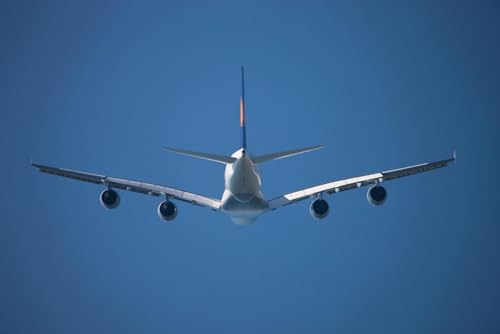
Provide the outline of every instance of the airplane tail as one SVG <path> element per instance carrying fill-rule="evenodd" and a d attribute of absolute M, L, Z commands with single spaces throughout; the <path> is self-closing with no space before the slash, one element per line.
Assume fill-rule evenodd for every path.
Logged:
<path fill-rule="evenodd" d="M 168 147 L 163 147 L 164 150 L 175 153 L 189 156 L 202 159 L 216 162 L 224 164 L 230 164 L 236 161 L 234 157 L 220 155 L 207 153 L 193 151 Z M 244 68 L 242 65 L 241 72 L 241 79 L 242 91 L 240 99 L 240 126 L 242 130 L 242 148 L 246 150 L 247 146 L 246 139 L 246 130 L 245 111 L 244 88 Z"/>
<path fill-rule="evenodd" d="M 245 104 L 244 95 L 245 97 L 244 90 L 244 68 L 242 65 L 241 72 L 241 77 L 242 91 L 240 99 L 240 126 L 242 130 L 242 148 L 246 150 L 247 149 L 246 134 L 246 129 L 245 108 Z"/>
<path fill-rule="evenodd" d="M 179 154 L 185 155 L 202 159 L 216 162 L 224 164 L 230 164 L 235 162 L 236 158 L 228 156 L 199 152 L 187 150 L 168 147 L 163 147 L 164 150 Z M 252 157 L 253 162 L 257 164 L 268 161 L 280 159 L 300 154 L 317 150 L 323 147 L 323 145 L 320 145 L 285 151 L 268 154 Z M 247 149 L 246 130 L 245 107 L 244 72 L 244 68 L 242 65 L 241 72 L 241 84 L 242 90 L 240 100 L 240 126 L 242 130 L 242 147 L 245 151 Z"/>
<path fill-rule="evenodd" d="M 268 161 L 275 160 L 317 150 L 323 147 L 323 145 L 318 145 L 320 146 L 315 146 L 292 150 L 280 152 L 258 156 L 251 158 L 256 163 L 260 163 Z M 246 128 L 245 102 L 244 72 L 244 68 L 242 65 L 241 72 L 241 86 L 242 90 L 240 100 L 240 126 L 242 130 L 242 147 L 245 151 L 247 149 Z"/>

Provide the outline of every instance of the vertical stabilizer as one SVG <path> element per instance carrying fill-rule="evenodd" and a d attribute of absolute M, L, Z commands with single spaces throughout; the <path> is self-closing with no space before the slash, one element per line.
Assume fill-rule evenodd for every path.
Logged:
<path fill-rule="evenodd" d="M 241 78 L 242 90 L 240 100 L 240 126 L 242 130 L 242 147 L 243 149 L 247 149 L 246 135 L 246 129 L 245 108 L 245 101 L 244 96 L 245 98 L 244 83 L 244 68 L 242 65 L 241 72 Z"/>

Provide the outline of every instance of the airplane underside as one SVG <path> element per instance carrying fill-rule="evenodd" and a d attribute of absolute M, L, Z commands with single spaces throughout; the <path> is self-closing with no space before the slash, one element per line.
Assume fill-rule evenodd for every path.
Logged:
<path fill-rule="evenodd" d="M 255 196 L 254 196 L 246 202 L 242 202 L 235 197 L 230 194 L 222 203 L 221 208 L 221 212 L 226 214 L 230 216 L 233 221 L 238 224 L 250 224 L 255 222 L 258 216 L 266 211 L 268 207 L 267 203 L 260 194 Z"/>

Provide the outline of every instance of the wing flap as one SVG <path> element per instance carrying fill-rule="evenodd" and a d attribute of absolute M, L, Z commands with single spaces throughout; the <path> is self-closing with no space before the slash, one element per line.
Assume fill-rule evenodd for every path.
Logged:
<path fill-rule="evenodd" d="M 32 167 L 33 166 L 37 168 L 42 172 L 54 175 L 62 176 L 82 181 L 89 182 L 97 184 L 102 184 L 105 176 L 101 175 L 81 172 L 67 169 L 59 168 L 32 163 Z"/>
<path fill-rule="evenodd" d="M 154 196 L 167 196 L 175 199 L 209 208 L 213 210 L 219 210 L 221 204 L 219 200 L 173 188 L 149 183 L 106 176 L 78 171 L 47 166 L 33 163 L 32 165 L 37 168 L 42 172 L 74 179 L 81 181 L 99 184 L 103 184 L 113 188 Z"/>
<path fill-rule="evenodd" d="M 203 206 L 207 206 L 213 209 L 220 209 L 220 201 L 215 199 L 210 198 L 181 190 L 164 186 L 130 180 L 111 177 L 106 177 L 105 182 L 111 187 L 145 194 L 153 196 L 167 195 L 179 200 L 186 202 Z"/>
<path fill-rule="evenodd" d="M 273 199 L 268 202 L 269 209 L 273 210 L 279 207 L 312 197 L 318 194 L 325 193 L 331 194 L 348 190 L 361 187 L 381 181 L 382 173 L 376 173 L 374 174 L 335 181 L 308 188 L 287 194 Z"/>
<path fill-rule="evenodd" d="M 382 172 L 384 180 L 390 180 L 419 173 L 429 171 L 435 169 L 441 168 L 447 166 L 451 162 L 455 161 L 456 159 L 455 157 L 447 159 L 429 163 L 420 164 L 403 168 L 387 171 Z"/>
<path fill-rule="evenodd" d="M 382 177 L 381 173 L 374 174 L 358 177 L 351 178 L 332 182 L 316 186 L 284 195 L 288 200 L 293 201 L 315 195 L 315 194 L 325 192 L 330 193 L 338 192 L 360 187 L 374 182 Z"/>
<path fill-rule="evenodd" d="M 322 184 L 283 195 L 268 201 L 268 206 L 269 210 L 274 210 L 277 208 L 324 193 L 330 194 L 366 186 L 369 185 L 391 180 L 398 178 L 412 175 L 448 166 L 448 164 L 456 160 L 455 153 L 452 158 L 396 169 L 372 174 L 340 180 Z"/>

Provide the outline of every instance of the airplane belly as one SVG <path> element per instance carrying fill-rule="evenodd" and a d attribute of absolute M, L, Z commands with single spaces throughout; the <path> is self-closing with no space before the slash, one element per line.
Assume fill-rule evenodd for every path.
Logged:
<path fill-rule="evenodd" d="M 239 201 L 245 203 L 250 201 L 256 196 L 259 191 L 259 186 L 254 183 L 248 182 L 248 180 L 240 179 L 242 180 L 234 180 L 230 185 L 229 189 L 235 198 Z"/>
<path fill-rule="evenodd" d="M 227 191 L 224 193 L 223 200 L 221 206 L 221 211 L 229 215 L 235 223 L 240 224 L 246 224 L 253 223 L 258 215 L 262 214 L 267 208 L 267 203 L 264 199 L 261 193 L 259 193 L 252 198 L 248 202 L 243 202 Z"/>

